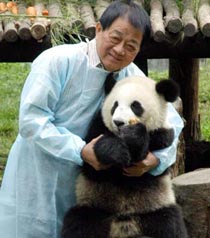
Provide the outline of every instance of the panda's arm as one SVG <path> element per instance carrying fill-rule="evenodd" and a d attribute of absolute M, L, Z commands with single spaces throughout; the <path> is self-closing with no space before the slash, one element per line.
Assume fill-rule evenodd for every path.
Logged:
<path fill-rule="evenodd" d="M 159 165 L 154 169 L 149 171 L 149 173 L 156 176 L 161 174 L 176 161 L 177 144 L 179 139 L 179 136 L 183 128 L 184 124 L 182 119 L 179 115 L 177 111 L 175 109 L 173 105 L 169 103 L 168 106 L 168 120 L 170 124 L 174 131 L 174 139 L 172 144 L 166 148 L 164 149 L 152 151 L 153 153 L 160 161 Z"/>
<path fill-rule="evenodd" d="M 159 129 L 152 131 L 148 134 L 150 134 L 150 138 L 149 147 L 150 151 L 159 150 L 159 149 L 163 149 L 169 146 L 173 143 L 174 137 L 174 130 L 171 128 L 159 128 Z"/>

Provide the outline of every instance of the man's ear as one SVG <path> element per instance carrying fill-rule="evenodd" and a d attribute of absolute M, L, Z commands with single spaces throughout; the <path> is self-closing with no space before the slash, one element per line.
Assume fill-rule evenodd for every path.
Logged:
<path fill-rule="evenodd" d="M 97 22 L 96 25 L 96 29 L 95 30 L 96 34 L 102 31 L 102 26 L 100 22 Z"/>

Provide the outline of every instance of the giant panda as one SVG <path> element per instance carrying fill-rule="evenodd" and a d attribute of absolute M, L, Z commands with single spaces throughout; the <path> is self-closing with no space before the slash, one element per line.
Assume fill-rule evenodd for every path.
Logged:
<path fill-rule="evenodd" d="M 62 232 L 62 238 L 141 238 L 145 237 L 158 238 L 186 238 L 187 234 L 180 207 L 176 204 L 169 173 L 167 171 L 159 176 L 153 176 L 147 173 L 139 177 L 131 177 L 125 176 L 122 172 L 122 168 L 144 159 L 149 151 L 165 148 L 172 143 L 174 136 L 173 130 L 166 120 L 168 102 L 172 102 L 176 100 L 179 92 L 177 85 L 171 80 L 163 80 L 158 83 L 146 77 L 132 76 L 119 81 L 115 84 L 110 93 L 106 97 L 101 110 L 93 121 L 86 138 L 87 142 L 99 135 L 103 134 L 93 147 L 98 160 L 104 164 L 109 165 L 108 169 L 97 171 L 85 162 L 76 183 L 76 190 L 77 204 L 69 210 L 65 216 Z"/>

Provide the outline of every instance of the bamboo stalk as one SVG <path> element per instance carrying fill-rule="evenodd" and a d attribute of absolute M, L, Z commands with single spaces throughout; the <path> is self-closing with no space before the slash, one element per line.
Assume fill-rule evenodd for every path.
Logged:
<path fill-rule="evenodd" d="M 86 35 L 91 38 L 91 39 L 95 37 L 95 29 L 96 23 L 93 10 L 90 4 L 86 1 L 80 4 L 82 5 L 80 7 L 81 17 L 84 23 L 84 27 L 85 35 Z"/>
<path fill-rule="evenodd" d="M 163 8 L 161 2 L 158 0 L 151 0 L 150 5 L 151 12 L 150 13 L 150 18 L 153 35 L 154 40 L 158 42 L 162 42 L 165 38 L 165 31 L 163 19 Z"/>

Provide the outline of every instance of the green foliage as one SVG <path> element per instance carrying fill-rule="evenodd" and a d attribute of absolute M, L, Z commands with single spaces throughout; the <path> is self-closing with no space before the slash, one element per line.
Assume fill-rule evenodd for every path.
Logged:
<path fill-rule="evenodd" d="M 210 64 L 210 59 L 207 59 L 205 63 L 200 69 L 199 88 L 199 112 L 201 116 L 201 130 L 202 136 L 204 140 L 210 141 L 210 124 L 209 120 L 210 116 L 210 74 L 209 70 Z"/>
<path fill-rule="evenodd" d="M 30 68 L 29 64 L 1 63 L 0 66 L 0 90 L 1 94 L 0 103 L 1 103 L 0 110 L 0 182 L 3 171 L 3 168 L 5 164 L 10 148 L 17 134 L 18 130 L 18 113 L 20 98 L 20 93 L 25 79 L 28 73 Z"/>

